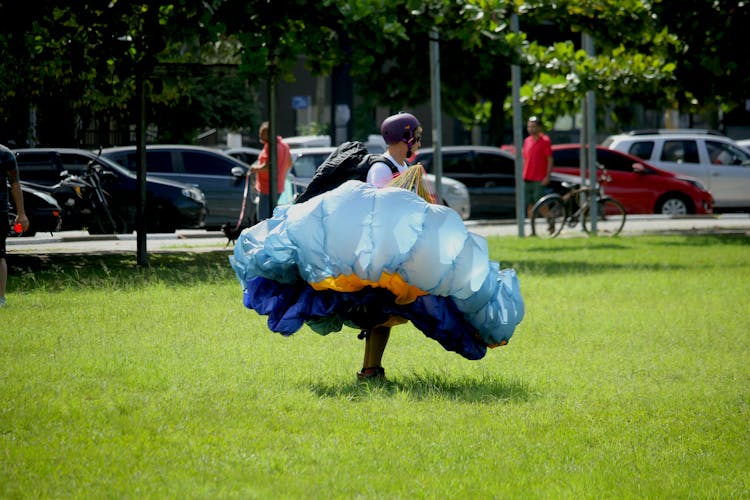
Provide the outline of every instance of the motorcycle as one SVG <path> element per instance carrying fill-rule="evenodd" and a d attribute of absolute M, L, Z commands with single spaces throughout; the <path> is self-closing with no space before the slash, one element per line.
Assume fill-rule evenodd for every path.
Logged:
<path fill-rule="evenodd" d="M 62 230 L 76 230 L 87 229 L 90 234 L 111 234 L 124 232 L 124 222 L 110 210 L 110 195 L 103 189 L 102 180 L 115 175 L 102 169 L 100 165 L 94 162 L 90 162 L 85 171 L 78 175 L 65 171 L 61 172 L 61 181 L 53 186 L 46 186 L 22 181 L 22 183 L 41 191 L 49 193 L 58 203 L 63 211 L 62 224 Z"/>

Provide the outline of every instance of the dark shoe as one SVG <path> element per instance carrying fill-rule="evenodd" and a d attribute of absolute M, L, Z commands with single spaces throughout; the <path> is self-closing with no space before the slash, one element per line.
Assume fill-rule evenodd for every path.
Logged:
<path fill-rule="evenodd" d="M 385 370 L 381 367 L 371 367 L 367 368 L 363 368 L 361 371 L 357 372 L 357 376 L 358 380 L 380 380 L 385 381 Z"/>

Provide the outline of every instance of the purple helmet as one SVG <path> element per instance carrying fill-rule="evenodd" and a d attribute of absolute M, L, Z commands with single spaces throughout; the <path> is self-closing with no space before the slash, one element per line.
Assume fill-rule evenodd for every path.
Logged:
<path fill-rule="evenodd" d="M 409 113 L 401 112 L 388 117 L 381 123 L 381 133 L 386 143 L 390 145 L 400 142 L 404 142 L 411 147 L 421 136 L 421 127 L 419 122 L 416 117 Z"/>

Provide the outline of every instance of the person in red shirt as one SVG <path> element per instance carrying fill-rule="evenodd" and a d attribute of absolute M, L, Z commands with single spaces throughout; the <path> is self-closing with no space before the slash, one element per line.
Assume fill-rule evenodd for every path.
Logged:
<path fill-rule="evenodd" d="M 531 216 L 531 209 L 536 201 L 549 191 L 548 187 L 553 164 L 550 138 L 542 132 L 541 123 L 537 116 L 533 116 L 528 119 L 527 125 L 528 137 L 524 140 L 522 152 L 524 163 L 523 170 L 524 190 L 527 207 L 527 217 Z"/>
<path fill-rule="evenodd" d="M 270 156 L 269 147 L 269 122 L 263 122 L 260 127 L 259 132 L 259 139 L 263 144 L 263 148 L 256 162 L 251 166 L 250 173 L 255 174 L 255 188 L 259 194 L 258 221 L 271 217 L 273 209 L 270 207 L 269 170 L 269 160 Z M 277 136 L 276 140 L 277 152 L 276 158 L 277 168 L 277 194 L 283 193 L 287 174 L 292 164 L 290 148 L 287 144 L 283 142 L 281 136 Z"/>

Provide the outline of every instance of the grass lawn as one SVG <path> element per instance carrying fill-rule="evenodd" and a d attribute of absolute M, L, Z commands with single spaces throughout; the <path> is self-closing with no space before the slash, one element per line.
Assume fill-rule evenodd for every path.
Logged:
<path fill-rule="evenodd" d="M 230 251 L 150 254 L 150 269 L 137 269 L 134 255 L 10 255 L 9 307 L 0 310 L 0 497 L 5 498 L 182 498 L 750 498 L 750 237 L 722 236 L 539 239 L 489 238 L 492 257 L 517 270 L 526 304 L 526 317 L 507 346 L 494 349 L 478 362 L 448 352 L 408 324 L 395 328 L 384 360 L 389 384 L 356 384 L 364 345 L 351 329 L 321 337 L 306 328 L 288 338 L 267 331 L 264 318 L 243 307 L 240 287 L 226 259 Z"/>

